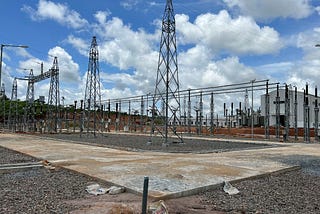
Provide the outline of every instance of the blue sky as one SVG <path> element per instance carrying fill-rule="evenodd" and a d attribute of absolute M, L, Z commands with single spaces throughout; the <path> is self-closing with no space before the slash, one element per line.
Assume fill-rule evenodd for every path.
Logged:
<path fill-rule="evenodd" d="M 36 75 L 40 72 L 39 62 L 43 62 L 46 70 L 52 66 L 53 56 L 57 56 L 60 68 L 60 83 L 61 95 L 66 98 L 66 104 L 84 98 L 85 73 L 88 66 L 88 51 L 92 36 L 97 36 L 100 54 L 100 65 L 103 99 L 125 97 L 153 92 L 156 74 L 160 36 L 161 21 L 165 4 L 165 0 L 130 0 L 110 1 L 92 0 L 88 1 L 62 0 L 55 1 L 43 0 L 3 0 L 0 6 L 1 23 L 0 44 L 19 44 L 28 45 L 29 49 L 11 48 L 4 48 L 2 83 L 5 83 L 7 96 L 11 97 L 11 89 L 13 78 L 27 75 L 28 71 L 22 69 L 33 69 Z M 266 1 L 256 0 L 174 0 L 177 27 L 178 55 L 181 89 L 204 87 L 249 81 L 253 79 L 270 79 L 271 81 L 296 85 L 300 90 L 307 82 L 313 87 L 320 82 L 320 49 L 314 48 L 315 44 L 320 43 L 320 0 L 270 0 Z M 36 96 L 48 94 L 49 80 L 36 84 Z M 24 100 L 27 82 L 18 81 L 18 97 Z"/>

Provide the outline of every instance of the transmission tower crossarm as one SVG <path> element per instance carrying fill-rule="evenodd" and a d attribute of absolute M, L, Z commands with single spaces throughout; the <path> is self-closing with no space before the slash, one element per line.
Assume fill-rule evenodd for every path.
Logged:
<path fill-rule="evenodd" d="M 50 68 L 50 70 L 42 74 L 35 76 L 34 75 L 33 81 L 35 82 L 39 82 L 46 79 L 50 78 L 52 74 L 52 70 Z M 56 75 L 55 73 L 54 75 Z"/>

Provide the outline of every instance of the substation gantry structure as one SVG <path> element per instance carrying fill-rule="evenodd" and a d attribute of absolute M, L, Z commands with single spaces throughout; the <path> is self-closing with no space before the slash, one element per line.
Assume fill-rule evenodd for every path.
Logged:
<path fill-rule="evenodd" d="M 42 132 L 43 128 L 47 128 L 48 133 L 56 132 L 59 125 L 60 111 L 60 103 L 59 80 L 59 70 L 58 61 L 57 57 L 54 57 L 53 64 L 51 68 L 47 71 L 43 73 L 43 65 L 41 62 L 41 73 L 38 75 L 34 75 L 31 68 L 29 75 L 23 78 L 18 77 L 14 78 L 12 87 L 12 91 L 10 105 L 10 109 L 8 119 L 8 127 L 13 131 L 35 132 L 38 128 Z M 44 116 L 41 120 L 37 127 L 37 122 L 35 116 L 37 110 L 34 101 L 35 101 L 34 96 L 35 98 L 34 89 L 35 83 L 45 80 L 50 78 L 50 86 L 48 99 L 46 119 L 46 123 L 43 122 Z M 18 87 L 17 80 L 28 81 L 27 91 L 26 96 L 26 103 L 24 107 L 24 112 L 23 117 L 19 117 L 18 108 L 17 95 Z M 40 115 L 44 114 L 43 113 L 43 103 L 41 103 L 40 110 Z"/>

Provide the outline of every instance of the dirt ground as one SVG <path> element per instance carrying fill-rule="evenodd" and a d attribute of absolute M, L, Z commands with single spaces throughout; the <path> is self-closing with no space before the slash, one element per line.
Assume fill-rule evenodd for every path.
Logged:
<path fill-rule="evenodd" d="M 142 205 L 142 197 L 134 194 L 128 193 L 124 193 L 117 195 L 110 195 L 90 196 L 85 199 L 69 201 L 66 203 L 77 206 L 81 205 L 85 207 L 69 212 L 72 214 L 81 214 L 85 213 L 96 214 L 104 213 L 111 214 L 120 214 L 118 213 L 127 214 L 140 214 Z M 184 197 L 182 198 L 165 200 L 164 203 L 169 213 L 181 214 L 186 213 L 204 214 L 209 213 L 215 214 L 226 213 L 219 211 L 214 211 L 214 205 L 201 205 L 201 197 L 198 195 L 195 196 Z M 149 198 L 148 203 L 149 207 L 157 207 L 157 201 L 153 201 Z"/>

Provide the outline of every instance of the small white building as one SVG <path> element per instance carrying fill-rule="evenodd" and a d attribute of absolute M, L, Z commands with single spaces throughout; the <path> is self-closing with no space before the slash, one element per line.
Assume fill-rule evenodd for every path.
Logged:
<path fill-rule="evenodd" d="M 301 129 L 304 125 L 304 93 L 297 91 L 297 126 Z M 276 100 L 277 92 L 276 90 L 269 93 L 269 102 L 270 106 L 269 111 L 270 116 L 269 123 L 270 126 L 276 126 Z M 289 100 L 290 106 L 289 117 L 289 121 L 290 127 L 294 127 L 295 117 L 295 112 L 294 114 L 295 106 L 295 94 L 294 90 L 289 90 Z M 285 127 L 285 89 L 279 89 L 280 105 L 280 124 Z M 309 102 L 310 128 L 314 127 L 315 115 L 315 110 L 314 112 L 316 96 L 308 94 L 308 98 Z M 266 113 L 265 112 L 266 94 L 261 95 L 261 116 L 265 117 Z M 320 99 L 318 96 L 318 107 Z"/>

